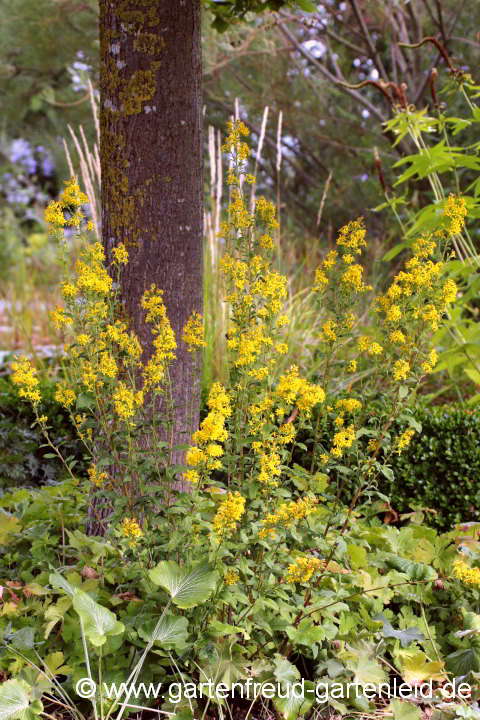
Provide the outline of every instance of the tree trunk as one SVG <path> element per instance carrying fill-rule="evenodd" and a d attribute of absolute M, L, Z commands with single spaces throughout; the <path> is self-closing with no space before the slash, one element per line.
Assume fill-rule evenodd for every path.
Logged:
<path fill-rule="evenodd" d="M 192 401 L 192 386 L 196 394 L 194 419 L 198 424 L 199 402 L 199 371 L 181 338 L 182 328 L 193 311 L 203 313 L 203 155 L 202 137 L 200 0 L 100 0 L 100 43 L 102 214 L 102 232 L 107 261 L 111 261 L 112 248 L 123 242 L 129 251 L 129 262 L 123 273 L 122 300 L 126 316 L 145 349 L 144 362 L 151 356 L 153 349 L 150 329 L 144 322 L 140 302 L 143 292 L 153 283 L 162 290 L 169 318 L 177 338 L 176 360 L 171 368 L 173 400 L 177 407 L 173 444 L 189 442 L 187 408 Z M 181 454 L 177 454 L 173 462 L 182 462 Z"/>

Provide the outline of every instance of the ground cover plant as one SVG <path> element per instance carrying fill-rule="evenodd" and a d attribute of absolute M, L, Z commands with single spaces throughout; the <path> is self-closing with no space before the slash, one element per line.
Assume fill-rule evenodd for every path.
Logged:
<path fill-rule="evenodd" d="M 420 719 L 426 704 L 438 718 L 475 716 L 480 665 L 478 589 L 480 582 L 479 525 L 473 523 L 440 535 L 414 514 L 405 528 L 392 527 L 359 510 L 364 497 L 378 498 L 378 478 L 393 479 L 392 462 L 422 430 L 408 403 L 424 374 L 433 371 L 438 357 L 431 343 L 456 295 L 455 281 L 444 274 L 453 241 L 463 226 L 467 209 L 461 196 L 448 196 L 430 232 L 415 237 L 406 264 L 374 302 L 376 322 L 370 333 L 354 337 L 356 300 L 370 291 L 360 260 L 367 246 L 367 233 L 361 217 L 346 224 L 312 279 L 323 317 L 315 381 L 304 379 L 295 365 L 275 376 L 276 363 L 288 352 L 284 329 L 289 319 L 282 311 L 287 281 L 272 265 L 277 222 L 274 204 L 259 195 L 253 208 L 242 188 L 254 187 L 255 176 L 244 172 L 249 151 L 244 124 L 232 121 L 224 148 L 231 156 L 229 218 L 220 227 L 226 248 L 221 263 L 231 320 L 227 336 L 229 384 L 213 383 L 208 396 L 208 413 L 185 448 L 172 434 L 175 409 L 170 399 L 169 368 L 179 343 L 185 343 L 199 362 L 204 340 L 202 318 L 194 313 L 179 339 L 173 335 L 160 289 L 153 286 L 143 295 L 142 306 L 154 338 L 154 356 L 142 362 L 142 346 L 118 308 L 117 295 L 128 253 L 123 244 L 114 249 L 112 267 L 106 268 L 102 245 L 87 241 L 72 274 L 64 234 L 65 226 L 91 233 L 80 209 L 87 199 L 74 179 L 45 213 L 65 267 L 61 287 L 65 305 L 52 313 L 55 324 L 65 329 L 69 374 L 57 384 L 56 395 L 79 435 L 88 463 L 88 482 L 77 477 L 76 460 L 53 444 L 34 366 L 25 356 L 12 362 L 12 381 L 32 408 L 50 455 L 59 458 L 69 479 L 51 488 L 3 493 L 1 569 L 6 576 L 0 622 L 4 642 L 0 663 L 7 678 L 0 688 L 0 714 L 5 720 L 63 713 L 77 717 L 118 718 L 138 712 L 134 705 L 150 706 L 188 718 L 228 714 L 240 706 L 247 716 L 275 712 L 289 720 L 302 716 L 373 716 L 382 709 L 392 717 Z M 432 681 L 433 696 L 423 704 L 413 697 L 380 698 L 377 685 L 401 679 L 413 686 Z M 116 697 L 107 697 L 112 682 L 162 683 L 165 697 Z M 306 430 L 312 439 L 309 468 L 292 462 L 293 452 L 309 449 L 297 438 Z M 470 692 L 449 698 L 445 683 L 452 678 L 468 682 Z M 234 699 L 233 684 L 246 688 L 254 679 L 259 686 L 243 705 Z M 360 363 L 367 370 L 360 384 L 349 384 Z M 186 450 L 185 465 L 173 462 L 178 450 Z M 90 696 L 82 698 L 81 681 L 89 681 Z M 204 680 L 207 684 L 202 698 L 193 690 Z M 208 681 L 225 687 L 220 695 L 209 688 Z M 346 483 L 355 489 L 345 505 Z"/>

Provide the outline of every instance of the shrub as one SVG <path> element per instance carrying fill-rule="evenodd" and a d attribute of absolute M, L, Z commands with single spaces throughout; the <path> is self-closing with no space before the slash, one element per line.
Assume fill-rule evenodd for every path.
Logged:
<path fill-rule="evenodd" d="M 57 459 L 45 457 L 50 454 L 45 447 L 41 447 L 44 442 L 44 438 L 38 426 L 32 426 L 36 419 L 33 408 L 18 397 L 18 393 L 9 378 L 0 380 L 0 489 L 7 489 L 16 486 L 36 487 L 57 482 L 65 476 L 65 471 Z M 77 462 L 76 470 L 79 476 L 86 476 L 86 464 L 83 458 L 83 451 L 67 412 L 54 398 L 56 383 L 49 381 L 41 381 L 40 388 L 45 409 L 50 419 L 52 440 L 54 444 L 61 447 L 66 456 L 72 456 Z"/>
<path fill-rule="evenodd" d="M 336 245 L 316 271 L 314 290 L 326 314 L 318 340 L 319 382 L 307 381 L 294 365 L 277 378 L 272 370 L 287 349 L 282 330 L 289 319 L 281 312 L 288 281 L 272 267 L 277 225 L 274 204 L 260 196 L 250 212 L 240 182 L 249 150 L 243 138 L 248 132 L 242 122 L 231 123 L 226 143 L 232 162 L 227 181 L 232 187 L 229 220 L 220 224 L 226 250 L 221 262 L 232 319 L 227 338 L 230 372 L 228 387 L 215 382 L 208 396 L 208 414 L 193 434 L 183 465 L 173 464 L 174 428 L 168 369 L 179 341 L 198 354 L 204 343 L 201 317 L 194 313 L 177 340 L 170 325 L 161 291 L 154 286 L 144 292 L 141 304 L 153 334 L 154 353 L 144 365 L 140 341 L 119 318 L 117 291 L 129 251 L 122 244 L 112 249 L 113 261 L 107 269 L 102 245 L 86 243 L 73 276 L 68 270 L 63 225 L 82 226 L 84 197 L 74 179 L 46 212 L 65 259 L 62 292 L 66 305 L 52 313 L 57 326 L 66 328 L 70 375 L 56 387 L 55 397 L 66 409 L 89 456 L 88 483 L 79 483 L 70 458 L 62 459 L 82 506 L 94 489 L 97 502 L 89 507 L 106 529 L 104 538 L 88 538 L 76 528 L 63 543 L 62 572 L 49 572 L 44 561 L 28 568 L 27 600 L 12 601 L 7 610 L 17 624 L 9 654 L 17 659 L 8 668 L 18 674 L 36 653 L 35 631 L 48 640 L 57 622 L 61 633 L 56 661 L 68 661 L 64 684 L 45 672 L 50 687 L 71 708 L 69 693 L 81 677 L 148 679 L 154 668 L 161 682 L 213 680 L 217 684 L 254 677 L 262 682 L 278 682 L 272 704 L 288 720 L 310 711 L 315 699 L 285 694 L 285 685 L 303 678 L 308 693 L 313 679 L 355 678 L 361 683 L 389 680 L 381 661 L 414 680 L 445 678 L 445 659 L 441 659 L 423 607 L 433 605 L 443 581 L 467 584 L 462 604 L 473 603 L 480 573 L 475 550 L 454 576 L 455 543 L 427 528 L 396 529 L 358 522 L 357 502 L 365 492 L 373 492 L 380 476 L 392 479 L 391 457 L 405 450 L 420 427 L 408 406 L 409 396 L 437 361 L 430 341 L 456 291 L 455 282 L 441 278 L 452 235 L 451 214 L 461 226 L 466 211 L 460 198 L 449 198 L 434 237 L 418 237 L 406 267 L 374 304 L 377 320 L 370 336 L 354 337 L 356 299 L 369 291 L 358 260 L 367 244 L 362 218 L 340 230 Z M 35 411 L 36 422 L 50 448 L 60 456 L 51 439 L 51 420 L 44 411 L 36 372 L 26 357 L 14 360 L 12 380 Z M 23 497 L 5 499 L 4 533 L 14 538 L 20 529 Z M 107 704 L 100 685 L 90 699 L 94 715 L 122 718 L 127 700 Z M 302 431 L 314 437 L 309 470 L 290 462 Z M 352 707 L 370 713 L 375 708 L 361 688 L 357 696 L 330 703 L 344 715 Z M 32 704 L 22 679 L 0 687 L 0 694 L 22 696 L 34 715 L 42 706 Z M 49 622 L 44 629 L 28 598 L 35 593 L 45 596 Z M 346 388 L 359 363 L 370 370 L 354 394 Z M 348 508 L 339 498 L 343 480 L 355 482 L 355 492 Z M 407 598 L 416 606 L 397 623 L 394 614 Z M 157 665 L 143 663 L 154 644 L 157 648 Z M 220 699 L 211 697 L 200 706 L 205 716 L 210 701 L 222 712 Z M 179 492 L 178 475 L 191 485 L 191 492 Z M 191 720 L 198 704 L 190 701 L 184 718 Z M 442 638 L 441 651 L 448 654 L 455 642 Z M 372 403 L 381 393 L 382 407 L 372 414 Z M 470 669 L 477 670 L 478 656 L 470 652 Z M 48 670 L 54 661 L 49 654 L 42 662 Z M 395 419 L 403 423 L 398 433 L 392 429 Z M 313 429 L 312 412 L 321 407 Z M 99 516 L 99 502 L 110 516 Z M 325 439 L 325 429 L 333 422 L 334 429 Z M 157 397 L 164 403 L 159 419 Z M 451 620 L 449 604 L 442 619 Z M 61 594 L 52 608 L 50 597 Z M 246 173 L 247 185 L 256 180 Z"/>
<path fill-rule="evenodd" d="M 412 410 L 412 416 L 422 430 L 411 437 L 410 444 L 402 452 L 393 454 L 390 459 L 392 476 L 380 475 L 377 484 L 378 491 L 388 497 L 391 508 L 399 514 L 408 514 L 415 508 L 428 508 L 433 511 L 424 513 L 425 522 L 430 526 L 446 530 L 461 522 L 478 521 L 480 516 L 478 507 L 480 499 L 477 480 L 480 475 L 480 432 L 478 412 L 468 410 L 460 406 L 426 407 L 417 403 Z M 314 435 L 304 430 L 298 439 L 304 450 L 298 444 L 293 455 L 293 462 L 305 468 L 310 468 Z M 342 500 L 348 504 L 355 493 L 356 482 L 345 477 L 342 488 Z M 335 430 L 333 423 L 324 424 L 320 441 L 326 441 Z M 381 401 L 371 401 L 370 410 L 372 419 L 382 413 Z M 395 420 L 391 427 L 392 433 L 397 434 L 401 433 L 402 424 Z"/>
<path fill-rule="evenodd" d="M 442 407 L 423 408 L 415 407 L 414 416 L 422 426 L 422 433 L 413 438 L 407 452 L 395 457 L 391 465 L 396 479 L 392 481 L 382 478 L 379 489 L 389 496 L 394 509 L 401 513 L 410 512 L 410 503 L 435 510 L 437 514 L 429 516 L 429 523 L 445 530 L 460 522 L 480 520 L 480 492 L 477 484 L 480 473 L 480 416 L 478 411 L 470 411 L 458 406 L 449 405 Z"/>

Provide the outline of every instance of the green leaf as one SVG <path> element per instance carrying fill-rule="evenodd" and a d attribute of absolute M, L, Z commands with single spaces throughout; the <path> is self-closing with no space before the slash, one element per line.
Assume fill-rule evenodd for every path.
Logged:
<path fill-rule="evenodd" d="M 180 644 L 185 643 L 188 635 L 188 622 L 187 618 L 170 615 L 157 620 L 153 619 L 143 624 L 139 629 L 138 633 L 141 638 L 147 642 L 152 642 L 162 646 Z"/>
<path fill-rule="evenodd" d="M 400 640 L 402 647 L 406 647 L 416 640 L 418 641 L 422 641 L 426 638 L 423 633 L 415 627 L 408 628 L 404 630 L 395 630 L 388 620 L 383 620 L 384 625 L 383 632 L 384 637 L 394 637 Z"/>
<path fill-rule="evenodd" d="M 289 637 L 293 642 L 311 647 L 316 643 L 322 642 L 324 640 L 325 636 L 324 630 L 319 626 L 315 626 L 313 620 L 309 618 L 304 618 L 299 624 L 297 628 L 293 627 L 287 627 L 286 632 Z"/>
<path fill-rule="evenodd" d="M 224 637 L 229 635 L 242 634 L 247 640 L 251 638 L 250 637 L 247 632 L 243 629 L 239 627 L 233 626 L 231 624 L 223 623 L 217 620 L 211 620 L 208 626 L 209 634 L 218 637 Z"/>
<path fill-rule="evenodd" d="M 17 517 L 8 515 L 8 514 L 0 511 L 0 545 L 6 545 L 7 541 L 8 535 L 12 533 L 16 533 L 21 531 L 21 522 Z"/>
<path fill-rule="evenodd" d="M 433 568 L 423 564 L 424 563 L 418 563 L 402 557 L 394 555 L 391 555 L 385 559 L 387 566 L 405 574 L 413 581 L 432 580 L 437 579 L 437 573 Z"/>
<path fill-rule="evenodd" d="M 65 593 L 71 597 L 73 597 L 75 592 L 75 588 L 61 575 L 57 572 L 49 574 L 49 581 L 51 585 L 54 589 L 62 589 Z"/>
<path fill-rule="evenodd" d="M 480 652 L 476 647 L 471 647 L 453 652 L 446 657 L 446 665 L 448 670 L 452 672 L 455 677 L 458 677 L 466 675 L 471 671 L 478 672 L 480 671 Z"/>
<path fill-rule="evenodd" d="M 115 614 L 97 603 L 84 591 L 76 589 L 73 598 L 73 606 L 81 618 L 84 624 L 84 631 L 86 636 L 94 646 L 101 646 L 106 642 L 107 636 L 113 636 L 122 633 L 125 629 L 123 623 L 117 621 Z"/>
<path fill-rule="evenodd" d="M 275 665 L 274 676 L 279 683 L 292 683 L 300 678 L 300 672 L 296 667 L 285 658 L 278 654 L 275 657 L 274 661 Z"/>
<path fill-rule="evenodd" d="M 376 659 L 368 657 L 368 655 L 359 653 L 353 663 L 349 663 L 349 669 L 354 670 L 354 682 L 358 683 L 362 685 L 372 683 L 376 685 L 379 685 L 387 680 L 386 674 L 382 667 Z"/>
<path fill-rule="evenodd" d="M 170 595 L 175 605 L 182 609 L 188 609 L 206 601 L 216 587 L 218 576 L 216 572 L 211 570 L 209 564 L 203 561 L 194 566 L 180 566 L 175 562 L 162 561 L 154 568 L 149 571 L 149 575 L 152 582 L 164 588 Z"/>
<path fill-rule="evenodd" d="M 314 703 L 315 697 L 315 685 L 312 681 L 305 681 L 297 683 L 292 686 L 288 685 L 282 688 L 282 697 L 276 696 L 273 699 L 273 703 L 277 711 L 287 720 L 296 720 L 299 716 L 303 716 L 310 710 Z"/>
<path fill-rule="evenodd" d="M 33 649 L 34 646 L 35 628 L 30 626 L 27 626 L 18 631 L 13 633 L 11 641 L 13 646 L 19 650 L 25 652 L 25 650 Z"/>
<path fill-rule="evenodd" d="M 423 714 L 420 708 L 417 707 L 409 702 L 396 699 L 393 699 L 391 703 L 391 708 L 394 713 L 394 720 L 422 720 Z"/>
<path fill-rule="evenodd" d="M 386 253 L 384 255 L 381 259 L 383 262 L 387 262 L 393 259 L 404 249 L 409 246 L 407 243 L 399 243 L 392 248 Z"/>
<path fill-rule="evenodd" d="M 309 0 L 295 0 L 297 5 L 303 10 L 307 12 L 312 13 L 316 11 L 316 5 Z"/>
<path fill-rule="evenodd" d="M 0 685 L 0 720 L 33 720 L 39 713 L 43 712 L 43 704 L 38 700 L 34 702 L 32 689 L 24 680 L 16 679 L 11 679 Z"/>

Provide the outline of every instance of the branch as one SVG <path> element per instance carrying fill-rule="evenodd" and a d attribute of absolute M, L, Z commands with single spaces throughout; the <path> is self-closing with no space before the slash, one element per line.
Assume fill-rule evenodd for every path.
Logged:
<path fill-rule="evenodd" d="M 350 0 L 350 3 L 353 9 L 354 13 L 361 28 L 366 43 L 369 49 L 378 72 L 385 82 L 388 82 L 388 77 L 378 52 L 376 48 L 362 14 L 359 8 L 356 0 Z"/>
<path fill-rule="evenodd" d="M 277 24 L 280 30 L 290 41 L 301 54 L 310 62 L 331 82 L 340 88 L 369 110 L 370 113 L 383 123 L 387 118 L 382 114 L 380 110 L 371 103 L 359 93 L 352 89 L 347 87 L 325 68 L 323 64 L 318 61 L 294 36 L 292 32 L 283 24 Z"/>

